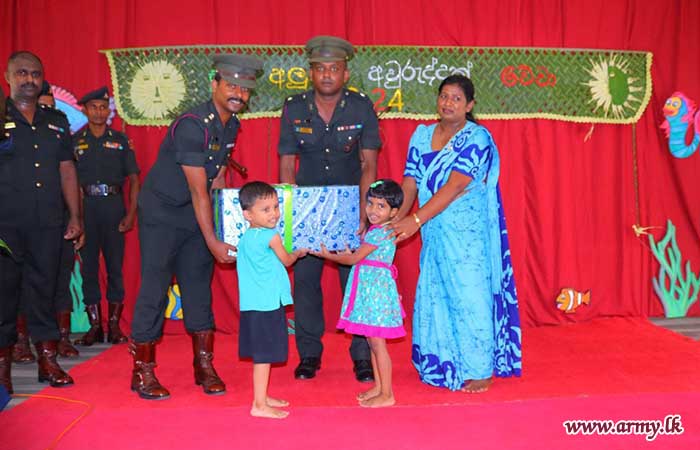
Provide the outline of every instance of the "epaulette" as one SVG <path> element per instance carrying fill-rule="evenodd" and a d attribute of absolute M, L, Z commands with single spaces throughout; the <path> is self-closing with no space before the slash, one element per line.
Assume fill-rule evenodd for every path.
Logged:
<path fill-rule="evenodd" d="M 61 117 L 66 120 L 68 120 L 67 116 L 64 112 L 59 109 L 43 104 L 39 104 L 39 107 L 43 110 L 48 113 L 53 113 Z"/>
<path fill-rule="evenodd" d="M 296 94 L 292 96 L 287 97 L 285 103 L 287 105 L 301 102 L 305 102 L 307 97 L 307 93 L 305 91 L 304 93 Z"/>
<path fill-rule="evenodd" d="M 111 128 L 112 127 L 107 127 L 107 131 L 108 135 L 119 138 L 123 138 L 124 140 L 128 140 L 128 136 L 126 134 Z"/>
<path fill-rule="evenodd" d="M 345 91 L 345 96 L 349 98 L 361 99 L 365 101 L 369 100 L 369 98 L 365 93 L 358 91 L 347 89 Z"/>
<path fill-rule="evenodd" d="M 202 119 L 204 123 L 208 125 L 209 123 L 213 121 L 216 117 L 214 113 L 209 113 L 207 116 Z"/>

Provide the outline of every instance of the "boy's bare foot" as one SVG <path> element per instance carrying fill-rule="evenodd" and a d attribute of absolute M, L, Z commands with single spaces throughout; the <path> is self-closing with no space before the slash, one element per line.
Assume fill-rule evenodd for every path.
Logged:
<path fill-rule="evenodd" d="M 286 418 L 289 414 L 289 412 L 275 408 L 266 405 L 260 408 L 253 404 L 253 405 L 250 411 L 251 416 L 256 417 L 268 418 L 277 419 L 282 419 Z"/>
<path fill-rule="evenodd" d="M 370 389 L 363 392 L 359 393 L 356 397 L 358 401 L 362 401 L 376 396 L 380 394 L 380 390 L 379 386 L 376 385 L 371 388 Z"/>
<path fill-rule="evenodd" d="M 267 406 L 274 408 L 279 407 L 285 407 L 289 406 L 289 402 L 285 400 L 271 397 L 267 396 L 266 402 Z"/>
<path fill-rule="evenodd" d="M 395 404 L 395 399 L 393 395 L 380 394 L 373 397 L 368 398 L 359 402 L 361 407 L 376 408 L 383 407 L 387 407 L 391 406 Z"/>
<path fill-rule="evenodd" d="M 466 393 L 479 393 L 486 392 L 489 388 L 492 383 L 492 378 L 485 378 L 487 379 L 474 380 L 470 380 L 466 382 L 464 386 L 460 390 Z"/>

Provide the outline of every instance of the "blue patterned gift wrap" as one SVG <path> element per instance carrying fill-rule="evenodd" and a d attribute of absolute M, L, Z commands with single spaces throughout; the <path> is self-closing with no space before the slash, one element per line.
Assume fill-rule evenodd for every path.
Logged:
<path fill-rule="evenodd" d="M 297 187 L 285 185 L 276 185 L 280 207 L 281 216 L 277 228 L 288 250 L 303 248 L 319 251 L 321 242 L 330 250 L 344 250 L 347 246 L 352 249 L 358 248 L 360 244 L 359 238 L 356 233 L 359 226 L 359 186 L 336 185 L 332 186 Z M 248 227 L 248 223 L 243 216 L 238 196 L 239 189 L 223 189 L 213 191 L 213 202 L 215 226 L 218 238 L 232 245 L 237 245 L 243 233 Z M 291 227 L 288 225 L 291 213 Z"/>

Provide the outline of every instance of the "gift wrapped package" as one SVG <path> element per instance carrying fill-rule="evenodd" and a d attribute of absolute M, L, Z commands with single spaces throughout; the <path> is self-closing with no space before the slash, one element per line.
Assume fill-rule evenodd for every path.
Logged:
<path fill-rule="evenodd" d="M 319 250 L 322 243 L 330 250 L 343 250 L 347 247 L 354 249 L 360 246 L 359 238 L 356 233 L 359 226 L 359 186 L 346 186 L 342 185 L 297 187 L 288 185 L 276 185 L 281 215 L 277 228 L 288 251 L 304 248 Z M 243 233 L 249 226 L 242 213 L 238 196 L 239 189 L 222 189 L 213 191 L 213 203 L 215 226 L 218 238 L 232 245 L 237 245 Z"/>

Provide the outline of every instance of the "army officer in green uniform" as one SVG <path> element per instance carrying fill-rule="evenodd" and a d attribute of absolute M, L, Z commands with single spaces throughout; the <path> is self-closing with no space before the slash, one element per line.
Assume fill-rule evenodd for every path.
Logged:
<path fill-rule="evenodd" d="M 278 150 L 280 157 L 280 182 L 303 186 L 326 185 L 360 185 L 360 232 L 364 230 L 366 222 L 365 195 L 369 186 L 376 178 L 377 151 L 381 145 L 377 118 L 371 101 L 365 95 L 343 88 L 349 77 L 347 62 L 354 54 L 352 44 L 342 39 L 330 36 L 317 36 L 307 42 L 306 49 L 310 63 L 310 76 L 313 86 L 312 90 L 289 98 L 284 105 Z M 325 261 L 310 255 L 296 262 L 294 269 L 295 336 L 301 363 L 294 371 L 297 379 L 312 379 L 320 366 L 323 347 L 321 341 L 324 330 L 323 300 L 320 281 Z M 365 337 L 353 336 L 349 352 L 354 363 L 354 373 L 358 381 L 369 382 L 373 380 L 369 348 Z M 338 266 L 343 291 L 351 268 Z M 298 171 L 294 171 L 298 158 Z"/>
<path fill-rule="evenodd" d="M 88 119 L 88 125 L 73 137 L 73 149 L 79 182 L 81 187 L 84 224 L 85 228 L 85 245 L 81 251 L 82 261 L 81 269 L 83 296 L 90 328 L 75 344 L 87 346 L 104 340 L 100 303 L 102 297 L 98 277 L 100 251 L 103 255 L 107 274 L 108 327 L 107 332 L 107 341 L 113 344 L 125 343 L 127 339 L 120 328 L 119 323 L 123 309 L 124 291 L 122 269 L 125 242 L 124 233 L 132 229 L 136 216 L 137 198 L 140 187 L 138 166 L 127 136 L 109 127 L 107 123 L 110 113 L 108 88 L 103 87 L 85 94 L 78 102 Z M 125 208 L 122 192 L 125 179 L 129 179 L 129 209 Z"/>
<path fill-rule="evenodd" d="M 159 382 L 154 373 L 156 340 L 161 337 L 167 298 L 166 293 L 174 273 L 180 286 L 185 327 L 192 336 L 195 381 L 208 394 L 223 394 L 225 386 L 212 365 L 213 354 L 214 324 L 211 306 L 211 281 L 214 259 L 220 263 L 233 263 L 235 248 L 215 237 L 210 191 L 214 187 L 224 187 L 223 179 L 229 156 L 234 147 L 240 124 L 236 114 L 244 109 L 255 86 L 256 74 L 262 67 L 261 61 L 248 56 L 227 54 L 214 56 L 215 77 L 211 83 L 213 99 L 181 115 L 171 124 L 163 141 L 156 161 L 146 178 L 139 199 L 139 231 L 142 283 L 135 307 L 130 348 L 134 357 L 131 389 L 146 399 L 168 398 L 169 393 Z"/>

